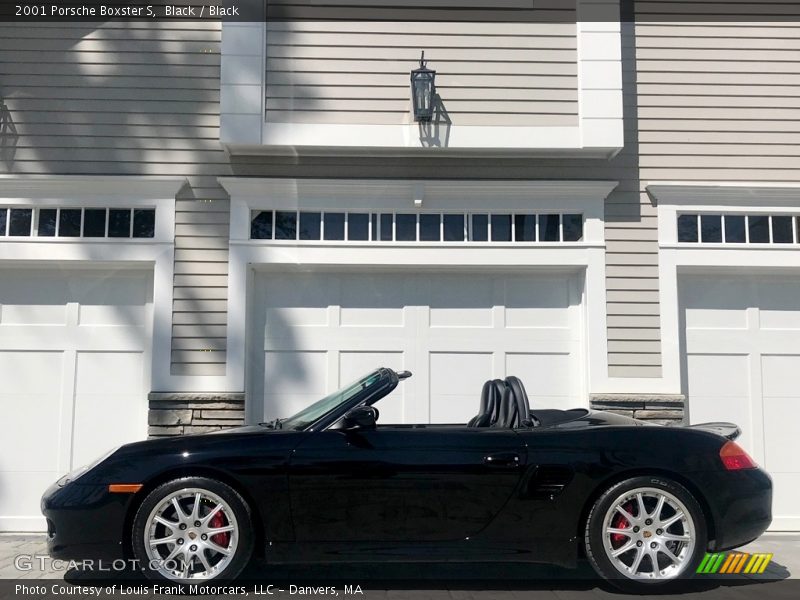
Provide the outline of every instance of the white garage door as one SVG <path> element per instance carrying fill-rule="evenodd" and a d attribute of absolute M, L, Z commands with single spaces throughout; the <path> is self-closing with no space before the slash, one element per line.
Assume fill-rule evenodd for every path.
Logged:
<path fill-rule="evenodd" d="M 0 406 L 4 407 L 0 440 L 0 530 L 28 531 L 44 529 L 44 521 L 39 509 L 39 500 L 45 488 L 63 474 L 90 461 L 115 446 L 146 437 L 147 409 L 146 397 L 149 378 L 150 329 L 152 299 L 152 272 L 117 270 L 50 270 L 25 268 L 0 270 Z"/>
<path fill-rule="evenodd" d="M 256 284 L 250 394 L 250 406 L 264 406 L 249 413 L 252 419 L 284 417 L 378 366 L 411 370 L 415 376 L 379 406 L 382 423 L 464 423 L 477 413 L 481 386 L 488 379 L 515 374 L 525 382 L 533 406 L 563 408 L 584 405 L 579 276 L 560 273 L 534 273 L 529 271 L 512 274 L 470 273 L 282 273 L 257 274 Z"/>
<path fill-rule="evenodd" d="M 773 530 L 800 530 L 800 465 L 797 458 L 800 453 L 800 437 L 798 433 L 798 409 L 800 405 L 800 279 L 768 276 L 734 276 L 726 277 L 690 276 L 682 279 L 681 290 L 685 313 L 687 361 L 686 370 L 689 418 L 692 423 L 708 421 L 732 421 L 744 430 L 740 443 L 773 477 L 775 488 Z"/>

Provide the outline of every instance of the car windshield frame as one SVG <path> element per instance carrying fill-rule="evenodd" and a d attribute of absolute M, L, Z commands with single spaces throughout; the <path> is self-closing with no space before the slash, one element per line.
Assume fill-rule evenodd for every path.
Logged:
<path fill-rule="evenodd" d="M 338 412 L 341 408 L 350 404 L 358 396 L 363 396 L 365 392 L 369 392 L 386 379 L 386 369 L 377 369 L 306 407 L 297 413 L 285 419 L 280 419 L 280 428 L 298 431 L 304 430 L 329 416 Z"/>

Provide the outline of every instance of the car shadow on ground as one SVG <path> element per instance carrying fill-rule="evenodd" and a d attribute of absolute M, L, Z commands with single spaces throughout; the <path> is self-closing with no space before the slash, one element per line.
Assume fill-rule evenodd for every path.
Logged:
<path fill-rule="evenodd" d="M 467 592 L 582 591 L 599 590 L 616 594 L 622 594 L 606 582 L 598 579 L 588 564 L 582 561 L 576 569 L 566 569 L 553 566 L 516 563 L 417 563 L 376 564 L 270 565 L 255 559 L 236 582 L 240 585 L 273 585 L 274 589 L 288 592 L 293 585 L 297 588 L 360 586 L 366 596 L 378 591 L 462 591 Z M 773 562 L 766 573 L 761 575 L 699 576 L 687 583 L 685 589 L 681 589 L 684 598 L 717 590 L 727 596 L 728 592 L 737 594 L 740 598 L 751 597 L 765 600 L 773 596 L 777 598 L 800 597 L 800 579 L 789 579 L 791 574 L 783 565 Z M 74 585 L 97 586 L 116 583 L 135 585 L 148 582 L 141 573 L 127 571 L 99 574 L 95 572 L 72 569 L 65 574 L 65 581 Z M 306 596 L 302 591 L 291 593 L 292 596 Z"/>

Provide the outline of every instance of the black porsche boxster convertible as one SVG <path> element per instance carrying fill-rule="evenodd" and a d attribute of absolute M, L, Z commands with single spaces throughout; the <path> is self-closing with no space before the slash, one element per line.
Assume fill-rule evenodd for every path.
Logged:
<path fill-rule="evenodd" d="M 91 465 L 63 477 L 45 492 L 41 507 L 47 519 L 49 551 L 54 558 L 133 559 L 151 577 L 186 583 L 204 583 L 237 577 L 255 552 L 264 555 L 266 563 L 344 561 L 529 561 L 571 566 L 584 555 L 600 576 L 624 586 L 651 589 L 692 575 L 706 551 L 734 548 L 758 537 L 771 522 L 771 480 L 733 440 L 740 433 L 736 426 L 722 423 L 687 427 L 654 426 L 614 414 L 581 410 L 531 410 L 523 384 L 516 377 L 486 382 L 481 393 L 479 414 L 468 423 L 452 425 L 382 425 L 376 405 L 411 374 L 380 368 L 289 418 L 212 434 L 146 441 L 122 446 Z"/>

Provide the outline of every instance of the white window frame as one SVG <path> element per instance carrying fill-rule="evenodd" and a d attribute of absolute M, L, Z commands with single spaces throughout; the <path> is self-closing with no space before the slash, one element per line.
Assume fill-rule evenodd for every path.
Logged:
<path fill-rule="evenodd" d="M 245 371 L 248 294 L 252 291 L 254 268 L 261 265 L 279 268 L 301 265 L 318 266 L 358 266 L 366 264 L 388 268 L 408 266 L 433 267 L 561 268 L 585 273 L 583 304 L 585 381 L 583 388 L 588 404 L 588 394 L 607 386 L 608 374 L 604 205 L 606 198 L 619 183 L 615 181 L 485 181 L 357 180 L 247 178 L 218 178 L 231 199 L 228 329 L 227 345 L 230 377 L 245 387 Z M 341 211 L 399 211 L 406 212 L 437 211 L 480 212 L 529 211 L 537 213 L 556 212 L 578 212 L 584 214 L 584 239 L 580 242 L 537 243 L 455 244 L 417 242 L 407 245 L 348 242 L 299 243 L 293 240 L 264 242 L 250 239 L 250 221 L 253 210 L 281 209 L 298 210 L 337 209 Z"/>
<path fill-rule="evenodd" d="M 559 216 L 559 238 L 563 238 L 563 215 L 576 215 L 581 217 L 582 225 L 586 221 L 583 213 L 567 210 L 561 207 L 551 209 L 546 208 L 538 212 L 530 210 L 503 211 L 475 209 L 470 211 L 440 210 L 422 209 L 416 210 L 392 211 L 344 210 L 340 207 L 330 208 L 298 209 L 282 207 L 277 209 L 267 208 L 258 208 L 251 210 L 251 220 L 258 212 L 271 212 L 273 216 L 273 238 L 249 238 L 254 243 L 274 244 L 329 245 L 407 246 L 432 245 L 439 247 L 461 247 L 473 245 L 489 246 L 512 245 L 517 247 L 526 245 L 539 247 L 569 245 L 582 243 L 583 239 L 575 241 L 565 241 L 561 239 L 553 241 L 540 241 L 539 218 L 543 216 Z M 361 214 L 369 216 L 392 216 L 392 236 L 396 237 L 397 215 L 414 215 L 417 219 L 417 240 L 406 241 L 371 239 L 373 230 L 371 217 L 368 223 L 368 240 L 349 240 L 349 218 L 350 214 Z M 295 240 L 280 239 L 275 237 L 276 212 L 294 213 L 297 217 Z M 320 213 L 320 239 L 300 239 L 300 216 L 304 213 Z M 343 214 L 345 219 L 344 240 L 325 240 L 325 217 L 330 214 Z M 444 216 L 456 216 L 464 218 L 464 231 L 465 239 L 460 241 L 444 241 Z M 535 217 L 536 221 L 535 225 L 536 241 L 515 241 L 516 231 L 515 216 Z M 431 241 L 421 240 L 421 215 L 432 215 L 440 217 L 440 239 Z M 511 218 L 510 229 L 510 240 L 502 241 L 492 241 L 492 218 L 496 216 L 507 216 Z M 483 241 L 471 240 L 473 226 L 472 219 L 474 215 L 488 216 L 487 235 L 488 239 Z M 378 218 L 379 234 L 383 232 Z"/>
<path fill-rule="evenodd" d="M 575 126 L 545 127 L 523 126 L 519 127 L 450 125 L 447 148 L 462 148 L 573 151 L 575 156 L 608 158 L 617 154 L 624 145 L 620 11 L 619 0 L 576 0 L 577 22 L 578 113 Z M 223 22 L 222 29 L 220 140 L 233 152 L 247 154 L 262 151 L 264 146 L 277 147 L 422 148 L 419 125 L 415 123 L 389 125 L 277 122 L 267 122 L 265 115 L 267 30 L 264 19 L 247 22 Z M 409 121 L 412 115 L 409 100 Z"/>
<path fill-rule="evenodd" d="M 796 275 L 800 273 L 800 254 L 798 244 L 706 243 L 677 242 L 677 215 L 682 213 L 763 214 L 785 215 L 800 212 L 800 183 L 778 183 L 770 184 L 751 182 L 651 182 L 647 187 L 648 193 L 656 200 L 658 208 L 659 271 L 663 373 L 663 377 L 659 385 L 665 393 L 682 394 L 680 341 L 683 334 L 680 330 L 679 278 L 682 273 L 711 273 L 734 269 L 741 271 L 780 271 Z"/>
<path fill-rule="evenodd" d="M 175 215 L 175 195 L 186 182 L 184 177 L 71 176 L 27 176 L 1 175 L 0 180 L 0 205 L 23 208 L 76 208 L 104 206 L 110 208 L 154 208 L 156 212 L 156 230 L 153 238 L 24 237 L 8 236 L 0 238 L 0 264 L 28 264 L 78 266 L 112 266 L 116 268 L 131 266 L 150 266 L 153 270 L 153 296 L 151 389 L 171 391 L 194 385 L 200 390 L 208 384 L 209 389 L 219 389 L 216 381 L 205 382 L 196 377 L 190 379 L 172 376 L 170 372 L 171 361 Z"/>
<path fill-rule="evenodd" d="M 16 240 L 25 239 L 48 243 L 53 243 L 57 241 L 80 241 L 85 242 L 108 241 L 114 243 L 126 242 L 143 243 L 151 242 L 159 235 L 157 218 L 153 237 L 133 237 L 134 220 L 133 211 L 138 210 L 153 210 L 158 212 L 155 204 L 144 204 L 140 206 L 125 205 L 115 202 L 107 202 L 102 206 L 97 204 L 91 205 L 63 202 L 57 205 L 49 203 L 43 204 L 38 202 L 34 205 L 28 204 L 10 204 L 3 202 L 0 197 L 0 211 L 20 209 L 29 209 L 33 210 L 30 234 L 25 236 L 11 236 L 8 232 L 10 228 L 10 211 L 8 215 L 5 231 L 0 232 L 0 240 L 7 239 Z M 101 237 L 84 236 L 83 215 L 81 233 L 77 236 L 60 236 L 60 211 L 70 209 L 89 209 L 104 210 L 106 214 L 105 235 Z M 131 211 L 131 216 L 128 235 L 124 237 L 109 237 L 109 210 L 121 209 Z M 41 210 L 56 210 L 56 229 L 53 236 L 43 236 L 38 233 L 40 214 Z"/>

